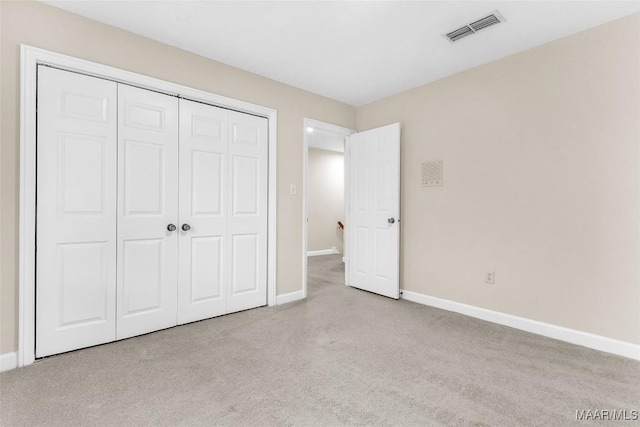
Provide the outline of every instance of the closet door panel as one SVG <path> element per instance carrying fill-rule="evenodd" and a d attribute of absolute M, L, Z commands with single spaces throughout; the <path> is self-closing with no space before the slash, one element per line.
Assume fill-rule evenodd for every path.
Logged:
<path fill-rule="evenodd" d="M 120 84 L 118 90 L 118 260 L 117 276 L 118 304 L 117 338 L 121 339 L 173 326 L 177 323 L 177 288 L 178 232 L 168 230 L 169 223 L 178 226 L 178 100 L 171 96 Z"/>
<path fill-rule="evenodd" d="M 228 133 L 227 129 L 228 111 L 223 109 L 187 100 L 180 100 L 180 229 L 180 244 L 178 310 L 178 323 L 185 323 L 221 315 L 226 313 L 226 289 L 224 285 L 227 274 L 227 177 Z M 183 230 L 183 224 L 188 224 L 189 230 Z"/>
<path fill-rule="evenodd" d="M 227 248 L 229 255 L 228 268 L 231 273 L 227 278 L 227 312 L 233 312 L 266 305 L 267 267 L 267 158 L 267 119 L 234 112 L 229 112 L 229 182 L 228 231 Z"/>
<path fill-rule="evenodd" d="M 37 210 L 36 295 L 36 358 L 115 340 L 116 318 L 116 131 L 117 83 L 41 66 L 38 70 Z"/>

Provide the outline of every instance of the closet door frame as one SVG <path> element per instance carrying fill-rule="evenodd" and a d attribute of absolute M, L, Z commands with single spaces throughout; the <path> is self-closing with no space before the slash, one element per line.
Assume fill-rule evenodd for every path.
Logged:
<path fill-rule="evenodd" d="M 37 70 L 39 65 L 43 65 L 110 80 L 174 96 L 266 118 L 268 122 L 268 218 L 267 237 L 268 241 L 267 256 L 267 306 L 276 306 L 276 160 L 277 110 L 270 108 L 218 95 L 93 62 L 22 44 L 21 48 L 20 127 L 20 219 L 19 242 L 19 304 L 18 334 L 19 342 L 17 360 L 19 367 L 30 365 L 35 362 L 35 295 L 36 203 L 36 146 Z"/>

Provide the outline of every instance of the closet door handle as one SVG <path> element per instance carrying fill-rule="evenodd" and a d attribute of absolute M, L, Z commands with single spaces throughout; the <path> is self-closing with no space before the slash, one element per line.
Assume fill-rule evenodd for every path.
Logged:
<path fill-rule="evenodd" d="M 177 229 L 176 225 L 172 224 L 168 224 L 167 229 L 169 232 L 173 232 Z"/>
<path fill-rule="evenodd" d="M 184 224 L 183 224 L 181 228 L 182 228 L 183 232 L 184 230 L 185 232 L 190 230 L 191 228 L 192 227 L 188 224 L 186 223 Z"/>

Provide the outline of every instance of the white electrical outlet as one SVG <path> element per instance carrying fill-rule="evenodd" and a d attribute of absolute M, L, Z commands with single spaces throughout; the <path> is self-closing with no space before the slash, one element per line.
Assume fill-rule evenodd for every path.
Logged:
<path fill-rule="evenodd" d="M 495 271 L 486 271 L 485 274 L 484 282 L 490 284 L 494 284 L 495 282 Z"/>

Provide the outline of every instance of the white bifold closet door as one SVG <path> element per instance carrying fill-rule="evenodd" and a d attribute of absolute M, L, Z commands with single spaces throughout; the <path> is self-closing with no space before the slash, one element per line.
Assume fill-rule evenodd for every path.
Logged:
<path fill-rule="evenodd" d="M 36 296 L 36 356 L 41 357 L 115 340 L 116 333 L 116 175 L 117 83 L 41 66 L 38 69 L 37 211 Z"/>
<path fill-rule="evenodd" d="M 230 111 L 229 116 L 229 147 L 228 160 L 229 164 L 228 233 L 227 249 L 229 260 L 229 272 L 227 278 L 227 309 L 228 313 L 266 305 L 267 269 L 267 146 L 267 119 Z"/>
<path fill-rule="evenodd" d="M 117 242 L 118 249 L 117 266 L 117 340 L 169 327 L 176 325 L 177 308 L 178 230 L 170 231 L 170 225 L 177 226 L 178 214 L 178 98 L 163 94 L 120 84 L 118 88 L 118 193 Z"/>
<path fill-rule="evenodd" d="M 257 117 L 187 100 L 180 100 L 180 227 L 180 244 L 178 311 L 178 323 L 184 323 L 260 306 L 266 305 L 267 213 L 267 119 Z"/>
<path fill-rule="evenodd" d="M 178 323 L 185 323 L 219 315 L 226 314 L 226 293 L 225 279 L 228 271 L 227 264 L 228 259 L 225 247 L 227 236 L 227 198 L 228 110 L 190 101 L 180 100 L 180 244 L 179 280 L 182 285 L 179 289 L 178 298 Z M 188 231 L 182 229 L 189 227 Z"/>
<path fill-rule="evenodd" d="M 36 313 L 36 357 L 40 357 L 143 334 L 180 324 L 266 305 L 267 269 L 267 119 L 232 111 L 94 77 L 40 66 L 38 78 Z"/>

